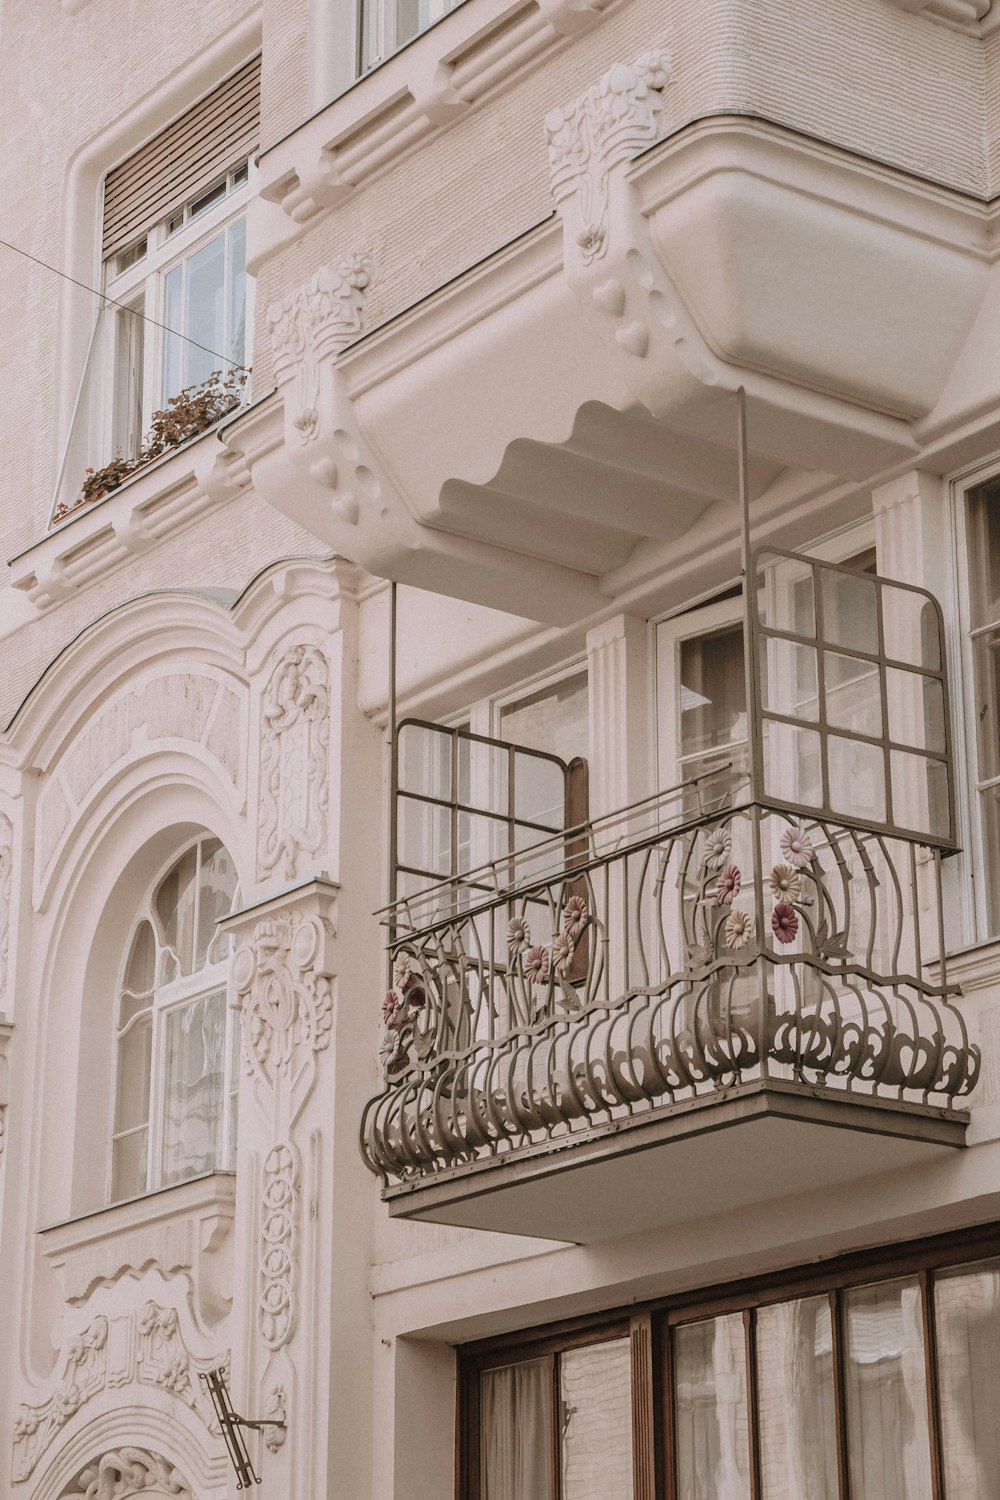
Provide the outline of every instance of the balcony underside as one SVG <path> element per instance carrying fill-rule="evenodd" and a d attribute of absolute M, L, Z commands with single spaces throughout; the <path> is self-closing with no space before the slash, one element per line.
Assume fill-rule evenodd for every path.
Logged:
<path fill-rule="evenodd" d="M 864 1096 L 847 1096 L 770 1080 L 730 1087 L 710 1097 L 658 1110 L 653 1116 L 613 1123 L 581 1135 L 441 1171 L 432 1178 L 386 1188 L 384 1195 L 391 1216 L 580 1243 L 642 1233 L 785 1196 L 899 1170 L 965 1142 L 966 1114 Z"/>

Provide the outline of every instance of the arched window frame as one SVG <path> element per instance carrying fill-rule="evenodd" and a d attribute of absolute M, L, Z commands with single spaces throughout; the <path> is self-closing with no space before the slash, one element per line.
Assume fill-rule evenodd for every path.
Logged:
<path fill-rule="evenodd" d="M 216 837 L 204 832 L 175 852 L 149 884 L 132 923 L 119 968 L 114 1003 L 112 1077 L 114 1081 L 109 1134 L 108 1201 L 125 1201 L 214 1170 L 233 1170 L 235 1163 L 239 1062 L 239 1016 L 227 1004 L 227 985 L 232 936 L 215 930 L 215 922 L 239 906 L 239 888 L 232 857 Z M 171 1141 L 167 1112 L 173 1063 L 177 1062 L 176 1031 L 198 1006 L 214 1002 L 223 1029 L 221 1113 L 212 1150 L 203 1154 L 204 1164 L 183 1161 L 183 1140 Z M 193 889 L 187 932 L 172 942 L 164 893 L 172 876 L 194 856 Z M 201 877 L 209 862 L 221 856 L 233 867 L 232 891 L 202 920 L 205 891 Z M 140 934 L 144 927 L 152 934 L 152 959 L 144 982 L 137 985 L 133 971 Z M 129 1061 L 139 1065 L 139 1107 L 134 1104 L 135 1072 L 129 1081 L 123 1075 Z M 131 1059 L 127 1057 L 128 1038 L 146 1030 L 147 1047 L 133 1045 Z M 143 1139 L 129 1162 L 122 1143 L 128 1139 Z M 180 1149 L 180 1160 L 172 1166 L 165 1157 L 170 1145 Z M 174 1088 L 184 1088 L 183 1079 L 174 1079 Z"/>

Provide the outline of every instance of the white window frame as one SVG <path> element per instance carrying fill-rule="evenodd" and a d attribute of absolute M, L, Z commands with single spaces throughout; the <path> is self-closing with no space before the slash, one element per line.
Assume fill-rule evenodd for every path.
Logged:
<path fill-rule="evenodd" d="M 447 14 L 458 7 L 465 0 L 418 0 L 419 9 L 427 11 L 426 19 L 419 20 L 417 30 L 410 36 L 401 38 L 397 35 L 396 16 L 397 0 L 359 0 L 360 9 L 358 75 L 363 76 L 385 62 L 399 50 L 422 35 Z"/>
<path fill-rule="evenodd" d="M 213 1171 L 235 1170 L 236 1130 L 232 1101 L 239 1079 L 239 1014 L 229 1006 L 227 988 L 233 939 L 224 938 L 225 956 L 191 974 L 162 981 L 158 971 L 168 951 L 159 938 L 160 924 L 155 908 L 155 896 L 164 878 L 190 851 L 213 837 L 205 832 L 174 852 L 149 884 L 129 930 L 117 976 L 112 1033 L 111 1091 L 109 1124 L 106 1137 L 109 1143 L 105 1195 L 108 1204 L 132 1200 L 114 1197 L 114 1147 L 117 1139 L 139 1132 L 141 1125 L 127 1131 L 115 1131 L 118 1100 L 118 1050 L 120 1041 L 137 1021 L 139 1013 L 122 1027 L 118 1023 L 127 970 L 136 934 L 143 923 L 151 924 L 155 941 L 154 983 L 150 1008 L 151 1028 L 149 1104 L 147 1123 L 146 1184 L 140 1198 L 178 1184 L 162 1181 L 166 1072 L 168 1053 L 166 1038 L 169 1017 L 192 1003 L 221 992 L 226 1021 L 223 1064 L 222 1129 L 219 1157 Z M 200 888 L 196 888 L 193 924 L 197 933 Z M 239 903 L 239 885 L 232 900 L 234 909 Z M 209 945 L 219 942 L 218 933 Z"/>
<path fill-rule="evenodd" d="M 233 167 L 172 215 L 156 224 L 147 234 L 145 254 L 120 272 L 114 266 L 129 254 L 129 247 L 110 258 L 104 265 L 104 287 L 110 315 L 105 334 L 103 412 L 102 424 L 109 460 L 118 450 L 131 457 L 149 429 L 152 414 L 163 403 L 163 364 L 167 333 L 165 327 L 166 280 L 168 273 L 191 258 L 206 244 L 244 217 L 256 190 L 257 171 L 252 158 Z M 115 430 L 123 376 L 119 366 L 119 328 L 129 306 L 141 300 L 143 318 L 143 372 L 140 429 L 130 444 L 131 453 L 125 453 L 122 433 Z M 252 356 L 254 282 L 247 276 L 243 366 L 249 368 Z M 227 190 L 220 200 L 194 215 L 190 208 L 224 181 Z M 217 351 L 223 375 L 231 369 L 225 349 Z M 183 212 L 185 222 L 171 234 L 168 226 Z M 247 178 L 241 184 L 234 181 L 245 166 Z"/>

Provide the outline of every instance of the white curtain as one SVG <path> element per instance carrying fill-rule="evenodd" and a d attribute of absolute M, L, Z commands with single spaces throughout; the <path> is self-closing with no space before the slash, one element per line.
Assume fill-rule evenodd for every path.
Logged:
<path fill-rule="evenodd" d="M 848 1444 L 852 1500 L 931 1500 L 930 1458 L 920 1292 L 915 1279 L 856 1289 L 846 1294 L 847 1338 L 846 1380 L 848 1403 Z"/>
<path fill-rule="evenodd" d="M 481 1416 L 480 1425 L 483 1500 L 551 1500 L 552 1415 L 550 1366 L 548 1360 L 542 1359 L 482 1373 L 480 1390 Z"/>
<path fill-rule="evenodd" d="M 749 1446 L 744 1329 L 741 1315 L 735 1314 L 708 1322 L 680 1327 L 675 1334 L 678 1485 L 680 1500 L 749 1500 Z"/>
<path fill-rule="evenodd" d="M 818 1297 L 759 1309 L 756 1336 L 762 1481 L 764 1500 L 837 1500 L 838 1487 L 830 1309 L 826 1298 Z"/>

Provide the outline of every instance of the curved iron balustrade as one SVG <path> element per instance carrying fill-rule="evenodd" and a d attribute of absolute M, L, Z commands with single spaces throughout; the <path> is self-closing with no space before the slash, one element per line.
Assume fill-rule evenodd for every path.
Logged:
<path fill-rule="evenodd" d="M 939 850 L 896 835 L 752 802 L 740 806 L 715 773 L 715 786 L 690 784 L 477 872 L 465 883 L 453 880 L 391 909 L 393 984 L 383 1005 L 383 1090 L 366 1106 L 361 1133 L 365 1162 L 387 1182 L 425 1179 L 447 1169 L 611 1126 L 617 1130 L 739 1084 L 765 1079 L 875 1102 L 929 1104 L 947 1112 L 976 1085 L 980 1060 L 940 965 L 937 985 L 927 977 L 927 961 L 944 954 Z"/>

